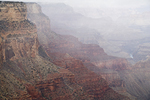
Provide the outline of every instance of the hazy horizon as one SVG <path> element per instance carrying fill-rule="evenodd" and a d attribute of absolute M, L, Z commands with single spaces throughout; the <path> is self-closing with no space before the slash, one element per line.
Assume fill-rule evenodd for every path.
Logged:
<path fill-rule="evenodd" d="M 12 99 L 13 100 L 31 99 L 46 100 L 73 100 L 84 100 L 82 99 L 91 100 L 150 100 L 150 24 L 150 0 L 132 0 L 132 2 L 128 0 L 104 0 L 86 0 L 79 1 L 77 0 L 50 0 L 52 1 L 44 0 L 24 0 L 17 2 L 18 1 L 3 2 L 4 0 L 0 2 L 0 77 L 0 100 Z"/>
<path fill-rule="evenodd" d="M 1 0 L 4 1 L 16 1 L 31 2 L 46 3 L 64 3 L 73 7 L 96 7 L 94 8 L 101 7 L 107 7 L 122 8 L 136 8 L 144 6 L 147 7 L 145 6 L 149 7 L 150 5 L 150 1 L 148 0 L 131 0 L 133 1 L 129 0 L 104 0 L 106 1 L 102 0 L 97 0 L 99 1 L 95 0 L 84 0 L 80 1 L 76 0 L 49 0 L 51 1 L 47 0 L 41 0 L 43 1 L 39 0 Z"/>

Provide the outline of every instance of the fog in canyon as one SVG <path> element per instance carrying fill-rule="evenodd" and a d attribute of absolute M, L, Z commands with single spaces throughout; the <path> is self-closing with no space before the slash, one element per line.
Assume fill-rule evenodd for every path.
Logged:
<path fill-rule="evenodd" d="M 120 57 L 126 58 L 132 61 L 132 63 L 136 62 L 140 60 L 146 60 L 150 52 L 149 49 L 149 43 L 150 33 L 149 35 L 150 27 L 150 1 L 144 0 L 146 1 L 139 1 L 141 0 L 136 1 L 132 0 L 133 1 L 111 1 L 109 0 L 104 2 L 100 1 L 92 1 L 88 0 L 90 1 L 83 1 L 79 2 L 75 1 L 63 1 L 66 3 L 62 3 L 59 1 L 56 3 L 52 3 L 48 4 L 44 3 L 40 3 L 42 7 L 43 12 L 51 19 L 51 29 L 57 33 L 60 34 L 67 34 L 72 35 L 78 38 L 81 42 L 90 44 L 91 43 L 95 43 L 101 46 L 107 54 L 115 56 Z"/>
<path fill-rule="evenodd" d="M 121 0 L 123 1 L 115 0 L 104 0 L 106 1 L 100 0 L 99 1 L 93 0 L 84 0 L 80 1 L 72 0 L 50 0 L 52 1 L 45 0 L 39 1 L 41 0 L 34 0 L 30 1 L 26 0 L 25 2 L 37 2 L 42 6 L 42 10 L 51 20 L 51 29 L 57 33 L 60 34 L 67 34 L 72 35 L 78 38 L 81 42 L 86 43 L 95 43 L 99 45 L 104 49 L 107 54 L 115 56 L 120 57 L 126 58 L 132 61 L 132 63 L 136 62 L 140 60 L 146 60 L 150 52 L 149 49 L 149 43 L 150 33 L 149 35 L 150 27 L 150 1 L 148 0 Z"/>
<path fill-rule="evenodd" d="M 24 99 L 57 100 L 84 100 L 82 99 L 91 100 L 149 100 L 150 98 L 150 46 L 150 1 L 148 0 L 107 0 L 104 1 L 100 0 L 84 0 L 80 1 L 76 0 L 50 0 L 52 1 L 44 0 L 22 0 L 23 3 L 4 2 L 0 3 L 0 59 L 0 79 L 1 77 L 0 99 Z"/>

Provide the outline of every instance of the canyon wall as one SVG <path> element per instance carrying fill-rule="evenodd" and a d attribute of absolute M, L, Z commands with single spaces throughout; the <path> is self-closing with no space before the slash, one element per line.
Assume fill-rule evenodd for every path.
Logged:
<path fill-rule="evenodd" d="M 2 25 L 0 30 L 1 34 L 1 56 L 3 61 L 10 60 L 15 60 L 25 56 L 30 57 L 34 57 L 37 53 L 37 51 L 35 51 L 38 47 L 37 35 L 36 32 L 37 32 L 36 27 L 35 25 L 27 20 L 26 13 L 26 8 L 24 3 L 18 3 L 14 4 L 10 3 L 5 4 L 1 3 L 1 19 L 0 21 L 1 25 Z"/>
<path fill-rule="evenodd" d="M 150 44 L 148 40 L 147 42 L 139 44 L 136 51 L 134 52 L 134 56 L 136 61 L 145 60 L 148 58 L 149 58 L 150 54 Z M 149 38 L 148 37 L 148 39 L 149 39 Z"/>
<path fill-rule="evenodd" d="M 141 61 L 132 66 L 128 63 L 126 59 L 110 56 L 106 54 L 102 48 L 95 44 L 84 44 L 78 41 L 78 39 L 72 36 L 68 35 L 59 35 L 51 31 L 50 26 L 50 22 L 49 18 L 42 13 L 41 8 L 38 4 L 34 3 L 10 2 L 0 2 L 0 68 L 0 99 L 7 99 L 16 100 L 20 99 L 39 100 L 45 100 L 49 99 L 56 100 L 86 100 L 129 100 L 135 100 L 136 98 L 140 100 L 149 100 L 149 64 L 150 60 L 148 59 L 145 61 Z M 149 48 L 148 44 L 144 43 L 138 48 L 140 48 L 138 52 L 142 51 L 142 55 L 145 53 L 149 53 L 148 48 Z"/>
<path fill-rule="evenodd" d="M 73 99 L 90 99 L 90 96 L 85 93 L 82 88 L 82 87 L 77 84 L 76 83 L 75 78 L 73 73 L 66 69 L 64 69 L 55 65 L 48 60 L 39 55 L 41 51 L 39 51 L 39 44 L 37 36 L 37 30 L 36 25 L 31 22 L 27 19 L 27 6 L 25 3 L 19 2 L 0 2 L 1 16 L 2 16 L 0 22 L 0 30 L 1 28 L 0 35 L 1 39 L 0 40 L 0 69 L 1 67 L 0 74 L 0 99 L 3 100 L 7 99 L 12 100 L 21 100 L 25 99 L 32 100 L 45 100 L 50 99 L 55 100 L 62 99 L 60 100 Z M 42 53 L 44 52 L 43 50 Z"/>
<path fill-rule="evenodd" d="M 149 100 L 150 96 L 149 93 L 150 95 L 149 89 L 150 91 L 149 83 L 150 85 L 150 81 L 148 80 L 150 80 L 149 76 L 150 76 L 149 72 L 150 70 L 149 65 L 150 67 L 150 58 L 145 59 L 147 60 L 140 61 L 135 64 L 131 70 L 127 71 L 126 71 L 123 73 L 125 82 L 127 83 L 125 83 L 126 85 L 127 91 L 130 91 L 130 93 L 138 98 L 138 100 Z"/>
<path fill-rule="evenodd" d="M 149 25 L 148 21 L 144 26 L 145 21 L 148 20 L 149 12 L 146 14 L 140 14 L 129 16 L 120 17 L 117 21 L 117 23 L 110 23 L 109 29 L 107 23 L 108 20 L 104 18 L 106 22 L 102 23 L 101 20 L 97 20 L 89 19 L 84 16 L 74 12 L 71 8 L 64 4 L 50 4 L 51 6 L 46 5 L 44 9 L 46 14 L 46 10 L 50 10 L 47 14 L 52 20 L 53 26 L 52 24 L 52 29 L 60 34 L 71 34 L 77 37 L 81 37 L 78 39 L 83 42 L 90 43 L 95 43 L 101 45 L 105 50 L 106 54 L 98 45 L 94 45 L 90 44 L 86 45 L 78 42 L 77 38 L 68 35 L 64 36 L 58 36 L 55 39 L 49 40 L 48 44 L 43 44 L 44 47 L 48 54 L 52 56 L 52 53 L 55 54 L 53 62 L 61 66 L 61 61 L 66 62 L 62 59 L 57 61 L 56 59 L 60 59 L 63 56 L 57 52 L 61 52 L 74 58 L 82 61 L 85 67 L 93 71 L 99 75 L 103 78 L 108 82 L 109 86 L 119 93 L 127 96 L 134 100 L 134 99 L 143 100 L 149 100 L 149 85 L 148 87 L 149 81 L 149 67 L 148 69 L 149 64 L 145 62 L 139 62 L 135 64 L 135 66 L 130 65 L 126 59 L 119 58 L 106 55 L 111 54 L 116 56 L 129 58 L 128 60 L 133 62 L 132 65 L 136 62 L 149 57 L 149 40 L 148 33 L 149 29 Z M 96 30 L 92 30 L 88 27 L 90 23 L 94 23 L 93 27 L 98 29 L 101 33 Z M 101 25 L 98 24 L 98 21 L 106 27 L 102 29 Z M 106 39 L 106 40 L 101 37 L 102 33 Z M 126 19 L 125 23 L 120 21 Z M 59 9 L 59 5 L 61 5 L 61 10 Z M 51 10 L 55 8 L 57 10 Z M 62 9 L 65 9 L 63 13 Z M 105 28 L 108 29 L 104 31 Z M 66 65 L 68 69 L 68 65 L 66 64 Z M 140 66 L 147 66 L 143 67 Z"/>
<path fill-rule="evenodd" d="M 108 100 L 113 99 L 118 100 L 122 99 L 123 100 L 129 100 L 128 98 L 119 94 L 114 91 L 108 86 L 106 81 L 100 76 L 89 70 L 83 65 L 82 61 L 76 59 L 72 57 L 70 58 L 69 54 L 63 55 L 61 58 L 61 52 L 53 53 L 49 53 L 49 57 L 42 47 L 41 48 L 40 44 L 48 43 L 42 40 L 46 38 L 49 43 L 57 41 L 57 39 L 63 38 L 54 33 L 50 32 L 49 20 L 41 13 L 40 6 L 35 3 L 10 2 L 0 2 L 1 11 L 0 30 L 1 28 L 0 35 L 0 60 L 1 64 L 0 69 L 1 67 L 0 74 L 0 99 L 9 99 L 14 100 L 18 99 L 41 100 L 45 100 L 49 99 L 56 100 L 60 99 L 63 100 L 69 99 L 70 100 L 74 99 L 75 100 L 80 100 L 87 99 L 85 100 L 101 99 Z M 43 20 L 35 19 L 37 18 L 32 19 L 35 15 L 38 18 L 43 18 Z M 56 60 L 58 57 L 63 60 L 61 62 Z M 37 37 L 37 33 L 39 35 L 43 35 L 43 37 Z M 50 46 L 50 43 L 42 46 L 45 47 L 48 45 Z M 66 43 L 61 47 L 65 48 Z M 45 24 L 48 27 L 44 27 Z M 48 58 L 42 58 L 46 56 Z M 69 57 L 66 59 L 63 57 Z M 56 44 L 51 44 L 52 46 Z"/>
<path fill-rule="evenodd" d="M 90 95 L 91 98 L 96 99 L 128 99 L 125 97 L 120 95 L 120 96 L 107 85 L 107 83 L 101 76 L 97 75 L 86 68 L 86 66 L 81 62 L 86 61 L 94 61 L 95 59 L 107 59 L 110 57 L 105 53 L 104 52 L 102 48 L 101 48 L 97 45 L 92 44 L 88 45 L 82 44 L 82 43 L 78 41 L 78 39 L 72 36 L 66 35 L 59 35 L 53 32 L 47 33 L 49 32 L 43 32 L 43 30 L 39 28 L 39 30 L 43 36 L 45 36 L 49 39 L 45 42 L 40 42 L 41 46 L 45 49 L 50 58 L 53 63 L 64 68 L 69 70 L 70 71 L 75 75 L 75 79 L 77 83 L 78 84 L 83 87 L 83 89 L 86 93 Z M 46 29 L 44 30 L 47 30 L 49 23 L 48 25 L 41 20 L 37 20 L 32 17 L 38 14 L 36 13 L 32 13 L 28 12 L 29 16 L 30 14 L 29 20 L 33 22 L 37 25 L 37 28 L 41 26 L 41 25 L 45 25 L 46 27 L 42 26 Z M 42 41 L 42 39 L 43 38 L 39 37 L 39 41 Z M 100 58 L 98 58 L 99 56 L 97 56 L 95 55 L 100 55 L 100 56 Z M 39 18 L 46 19 L 42 17 L 41 17 Z M 94 58 L 92 57 L 95 56 L 97 57 Z M 115 57 L 111 57 L 109 58 L 113 58 Z M 99 51 L 101 52 L 96 52 Z"/>
<path fill-rule="evenodd" d="M 48 34 L 53 35 L 51 34 L 50 33 L 50 21 L 48 17 L 42 13 L 42 11 L 40 5 L 38 5 L 35 3 L 28 3 L 26 4 L 27 6 L 27 16 L 28 20 L 32 21 L 30 22 L 36 23 L 37 28 L 38 32 L 37 30 L 38 38 L 40 43 L 45 43 L 48 39 L 46 35 L 43 34 L 47 34 L 48 36 Z"/>

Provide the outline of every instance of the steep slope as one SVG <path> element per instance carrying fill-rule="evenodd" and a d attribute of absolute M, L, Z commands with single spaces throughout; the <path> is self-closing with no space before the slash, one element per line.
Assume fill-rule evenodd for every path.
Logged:
<path fill-rule="evenodd" d="M 55 100 L 62 99 L 60 100 L 73 99 L 78 100 L 86 99 L 90 99 L 90 97 L 83 91 L 82 87 L 77 84 L 76 83 L 75 78 L 73 73 L 66 69 L 64 69 L 55 65 L 48 60 L 39 55 L 40 54 L 44 54 L 44 51 L 39 51 L 37 50 L 42 50 L 39 44 L 37 37 L 37 30 L 35 24 L 34 24 L 27 19 L 27 6 L 25 3 L 19 2 L 1 2 L 0 5 L 1 12 L 0 27 L 1 31 L 0 32 L 1 41 L 0 42 L 0 57 L 1 55 L 0 64 L 0 99 L 3 100 L 9 99 L 10 100 L 22 100 L 26 99 L 33 100 L 51 100 L 49 99 Z"/>
<path fill-rule="evenodd" d="M 101 76 L 97 75 L 89 70 L 83 65 L 82 61 L 87 60 L 93 60 L 94 62 L 94 58 L 93 58 L 89 59 L 89 56 L 97 55 L 95 54 L 94 54 L 93 50 L 98 51 L 100 50 L 100 52 L 94 52 L 101 55 L 100 59 L 106 59 L 108 58 L 106 53 L 104 53 L 103 49 L 96 45 L 85 45 L 80 42 L 75 38 L 72 36 L 67 36 L 59 35 L 53 32 L 43 32 L 40 28 L 39 31 L 40 33 L 48 38 L 46 42 L 42 42 L 40 43 L 45 50 L 46 50 L 52 62 L 59 66 L 69 70 L 70 71 L 75 75 L 75 79 L 79 85 L 83 87 L 83 89 L 86 93 L 90 95 L 91 98 L 96 99 L 106 99 L 104 100 L 115 99 L 117 100 L 122 99 L 129 99 L 124 96 L 120 95 L 114 91 L 110 88 L 108 86 L 106 82 Z M 42 17 L 44 16 L 39 16 L 35 18 L 33 17 L 41 13 L 29 12 L 28 13 L 28 19 L 33 22 L 37 25 L 37 28 L 42 25 L 45 25 L 46 27 L 42 26 L 45 28 L 42 30 L 48 30 L 47 24 L 43 21 L 41 20 L 36 20 L 39 19 L 46 19 Z M 42 41 L 42 38 L 39 37 L 40 41 Z M 88 49 L 87 52 L 86 54 L 86 49 Z M 111 57 L 109 58 L 114 58 L 115 57 Z M 91 52 L 90 54 L 88 53 Z M 83 45 L 83 49 L 82 47 Z"/>
<path fill-rule="evenodd" d="M 89 69 L 96 72 L 96 73 L 101 75 L 108 83 L 110 87 L 122 94 L 130 96 L 133 100 L 136 96 L 139 100 L 143 99 L 144 100 L 148 100 L 149 98 L 149 75 L 148 60 L 146 64 L 142 62 L 139 62 L 143 64 L 141 64 L 137 63 L 133 69 L 129 68 L 128 62 L 124 59 L 122 59 L 106 55 L 102 49 L 96 45 L 85 45 L 81 43 L 75 38 L 71 36 L 64 36 L 58 35 L 54 33 L 56 35 L 52 37 L 50 35 L 50 40 L 48 40 L 47 44 L 42 44 L 55 64 L 56 64 L 63 67 L 68 69 L 74 73 L 77 80 L 78 78 L 83 80 L 82 78 L 82 74 L 80 75 L 81 77 L 77 76 L 76 72 L 77 73 L 81 72 L 82 69 L 77 67 L 79 65 L 77 62 L 78 60 L 83 62 L 84 66 Z M 127 37 L 127 40 L 133 38 L 134 39 L 138 37 L 139 39 L 139 36 L 141 41 L 142 40 L 140 36 L 142 36 L 141 31 L 137 30 L 140 26 L 132 26 L 128 27 L 116 26 L 117 27 L 113 30 L 117 32 L 112 35 L 108 35 L 107 39 L 108 38 L 112 38 L 113 35 L 116 40 L 111 40 L 107 42 L 107 46 L 109 43 L 108 50 L 113 49 L 115 49 L 111 51 L 115 51 L 116 54 L 119 54 L 120 50 L 120 49 L 116 48 L 112 48 L 112 44 L 116 44 L 120 47 L 128 50 L 124 50 L 131 54 L 131 58 L 129 59 L 132 59 L 132 54 L 133 52 L 133 57 L 137 57 L 135 59 L 139 60 L 145 57 L 149 54 L 149 47 L 148 43 L 142 43 L 139 47 L 137 52 L 133 51 L 137 48 L 138 43 L 140 43 L 139 40 L 134 40 L 127 43 L 127 41 L 121 41 L 123 40 L 116 41 L 118 37 Z M 73 9 L 68 11 L 67 9 L 71 9 L 66 7 L 65 12 L 62 11 L 64 10 L 57 8 L 59 9 L 61 13 L 66 14 L 63 16 L 59 16 L 56 14 L 58 13 L 53 10 L 50 14 L 51 17 L 64 17 L 58 21 L 62 22 L 63 24 L 63 18 L 67 18 L 70 20 L 67 20 L 69 25 L 74 26 L 69 22 L 74 19 L 75 19 L 75 17 L 73 13 Z M 58 26 L 62 28 L 54 27 L 53 28 L 57 33 L 65 32 L 61 34 L 72 32 L 70 33 L 74 34 L 73 29 L 69 31 L 64 29 L 67 25 Z M 77 81 L 79 85 L 83 86 L 86 91 L 89 91 L 83 84 L 87 85 L 88 81 L 86 79 L 82 85 L 78 79 Z M 142 30 L 147 31 L 149 26 L 146 26 L 146 28 L 142 27 Z M 128 37 L 131 33 L 136 33 L 136 37 L 135 34 L 133 34 L 129 39 Z M 93 89 L 89 89 L 91 90 L 100 95 L 100 94 Z M 90 74 L 92 74 L 87 71 L 85 71 L 86 75 Z M 73 19 L 69 19 L 69 15 L 73 16 Z M 81 20 L 83 16 L 78 15 L 79 20 L 80 18 Z M 122 30 L 123 31 L 127 31 L 127 34 L 123 34 Z M 136 68 L 139 66 L 147 66 L 145 67 L 140 68 Z M 80 70 L 76 71 L 78 72 L 74 71 L 76 67 Z M 106 43 L 102 41 L 99 42 L 105 45 Z M 126 53 L 121 53 L 121 57 L 122 55 L 127 55 Z M 136 46 L 131 46 L 135 43 L 132 42 L 135 42 Z M 103 98 L 93 95 L 97 98 Z M 74 25 L 78 25 L 75 27 L 77 27 L 81 26 L 76 24 Z M 119 35 L 121 31 L 123 35 Z M 134 95 L 135 97 L 134 96 L 133 98 L 130 94 Z M 138 58 L 142 56 L 140 55 L 144 56 L 142 58 Z M 93 86 L 90 83 L 89 86 Z M 129 94 L 126 94 L 126 90 Z M 62 6 L 60 7 L 65 6 L 60 4 L 60 5 Z M 118 35 L 116 38 L 116 34 Z M 53 8 L 52 6 L 49 7 Z M 48 36 L 47 34 L 44 35 Z M 130 48 L 129 47 L 132 47 L 132 49 Z M 125 46 L 125 48 L 122 47 Z M 54 23 L 57 24 L 59 23 Z M 124 28 L 123 30 L 121 29 Z M 134 29 L 136 30 L 131 30 Z M 96 52 L 99 51 L 101 52 Z M 72 59 L 75 58 L 74 60 Z"/>
<path fill-rule="evenodd" d="M 42 13 L 40 5 L 38 5 L 35 3 L 29 3 L 25 4 L 27 5 L 27 16 L 28 20 L 33 21 L 31 22 L 35 23 L 39 25 L 36 25 L 38 32 L 37 30 L 38 38 L 40 43 L 44 43 L 47 42 L 48 39 L 46 35 L 42 35 L 44 34 L 48 34 L 47 35 L 53 36 L 53 34 L 50 34 L 50 21 L 48 17 Z"/>
<path fill-rule="evenodd" d="M 134 54 L 134 58 L 136 61 L 145 60 L 150 56 L 150 42 L 148 41 L 149 42 L 142 43 L 138 45 L 137 49 L 134 53 L 133 56 Z"/>
<path fill-rule="evenodd" d="M 110 18 L 113 16 L 108 16 L 109 15 L 108 13 L 106 17 L 102 14 L 107 14 L 105 13 L 109 10 L 100 11 L 104 9 L 98 9 L 102 16 L 98 18 L 91 18 L 83 15 L 74 11 L 73 8 L 69 6 L 62 3 L 57 3 L 55 4 L 41 4 L 42 6 L 43 12 L 52 20 L 51 23 L 52 23 L 51 28 L 54 31 L 59 34 L 66 35 L 72 35 L 76 37 L 83 43 L 88 43 L 88 44 L 92 43 L 100 45 L 105 51 L 107 54 L 119 57 L 130 58 L 129 54 L 122 49 L 120 46 L 127 42 L 126 41 L 122 41 L 124 38 L 125 36 L 128 40 L 129 36 L 128 35 L 134 32 L 130 29 L 124 26 L 120 25 L 116 25 L 116 23 Z M 121 41 L 112 41 L 116 39 L 116 37 L 122 40 L 119 40 Z M 121 35 L 121 37 L 119 33 L 123 33 Z M 111 34 L 115 34 L 116 35 L 111 35 Z M 110 10 L 109 13 L 111 12 L 112 13 Z M 116 33 L 117 30 L 117 35 Z M 110 38 L 113 37 L 115 38 Z"/>
<path fill-rule="evenodd" d="M 149 74 L 150 68 L 149 69 L 150 64 L 150 60 L 148 57 L 148 59 L 144 61 L 140 61 L 135 64 L 131 70 L 126 71 L 122 73 L 124 75 L 122 76 L 126 83 L 125 83 L 127 91 L 134 96 L 137 97 L 138 100 L 149 100 L 150 96 L 149 93 L 150 95 L 150 85 L 149 87 L 150 81 L 150 72 Z"/>
<path fill-rule="evenodd" d="M 52 20 L 51 23 L 52 23 L 51 28 L 54 31 L 59 34 L 63 34 L 72 35 L 78 38 L 80 42 L 87 43 L 92 43 L 100 45 L 108 55 L 111 55 L 119 57 L 127 58 L 131 60 L 133 58 L 129 55 L 133 55 L 133 53 L 137 51 L 136 45 L 132 45 L 134 41 L 135 44 L 139 43 L 140 40 L 150 36 L 149 34 L 150 28 L 150 23 L 149 19 L 150 13 L 149 8 L 145 7 L 137 8 L 138 9 L 120 8 L 114 8 L 110 7 L 110 8 L 106 7 L 90 8 L 88 7 L 84 8 L 75 8 L 71 7 L 68 5 L 60 3 L 55 3 L 57 4 L 52 3 L 54 4 L 40 4 L 44 7 L 42 7 L 44 13 Z M 133 61 L 137 62 L 137 61 L 136 57 Z M 142 9 L 146 9 L 147 10 L 142 10 Z M 95 18 L 93 17 L 98 16 Z"/>
<path fill-rule="evenodd" d="M 120 76 L 119 72 L 123 70 L 128 70 L 126 69 L 130 68 L 128 64 L 127 60 L 121 58 L 117 58 L 115 57 L 109 56 L 105 53 L 104 53 L 103 49 L 96 45 L 88 44 L 90 45 L 86 44 L 86 45 L 81 43 L 77 41 L 77 39 L 71 36 L 60 36 L 62 37 L 56 40 L 55 38 L 54 40 L 52 39 L 50 40 L 48 46 L 47 44 L 45 45 L 43 44 L 44 47 L 48 54 L 52 57 L 54 57 L 53 61 L 56 65 L 58 64 L 60 67 L 61 63 L 61 62 L 65 62 L 67 61 L 63 60 L 63 56 L 61 56 L 61 53 L 65 54 L 63 55 L 67 54 L 83 62 L 84 66 L 90 70 L 91 70 L 102 76 L 108 83 L 111 87 L 115 87 L 113 89 L 117 91 L 118 93 L 123 92 L 124 95 L 129 94 L 126 92 L 125 85 L 118 85 L 114 83 L 117 82 L 124 82 Z M 121 90 L 116 90 L 115 86 L 121 88 Z M 72 64 L 72 66 L 75 65 L 77 64 Z M 132 97 L 130 94 L 128 95 L 131 97 Z M 72 72 L 71 69 L 70 71 Z M 56 63 L 57 61 L 58 63 Z M 66 66 L 68 66 L 67 64 Z M 77 75 L 76 77 L 78 77 Z M 55 56 L 52 56 L 53 55 Z"/>
<path fill-rule="evenodd" d="M 68 54 L 67 53 L 65 54 L 57 53 L 53 53 L 48 55 L 53 55 L 55 56 L 55 60 L 54 58 L 53 61 L 56 65 L 61 66 L 66 69 L 67 69 L 73 73 L 74 73 L 75 77 L 76 80 L 79 85 L 83 87 L 83 88 L 86 92 L 88 94 L 95 99 L 102 100 L 104 99 L 105 100 L 115 99 L 116 100 L 128 99 L 120 95 L 110 88 L 109 87 L 106 82 L 102 77 L 87 69 L 80 60 L 76 59 L 72 57 Z"/>

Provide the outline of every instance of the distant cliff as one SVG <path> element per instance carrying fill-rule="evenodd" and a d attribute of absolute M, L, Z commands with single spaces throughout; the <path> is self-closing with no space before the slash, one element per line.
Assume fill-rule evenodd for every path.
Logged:
<path fill-rule="evenodd" d="M 142 99 L 145 100 L 149 100 L 150 96 L 150 85 L 149 87 L 150 81 L 149 82 L 150 78 L 150 72 L 149 74 L 150 70 L 150 58 L 145 59 L 147 60 L 140 61 L 135 64 L 130 71 L 128 71 L 124 74 L 127 87 L 127 90 L 130 91 L 131 94 L 137 96 L 138 98 L 138 100 Z"/>
<path fill-rule="evenodd" d="M 40 37 L 39 35 L 39 40 L 42 47 L 44 48 L 51 59 L 52 62 L 57 65 L 69 70 L 70 71 L 75 75 L 75 79 L 78 85 L 82 86 L 83 90 L 93 99 L 103 99 L 107 100 L 112 99 L 128 99 L 124 96 L 120 95 L 107 86 L 107 82 L 99 75 L 97 75 L 93 72 L 87 69 L 83 62 L 85 60 L 95 61 L 96 58 L 98 54 L 98 56 L 100 55 L 101 57 L 99 58 L 104 59 L 108 59 L 109 57 L 106 53 L 104 53 L 104 50 L 97 45 L 92 44 L 90 45 L 85 45 L 78 41 L 78 39 L 72 36 L 69 36 L 59 35 L 51 31 L 49 32 L 43 30 L 50 30 L 49 25 L 49 24 L 44 23 L 44 21 L 38 19 L 44 19 L 48 18 L 46 16 L 41 16 L 37 19 L 33 17 L 40 14 L 42 15 L 41 12 L 36 13 L 28 11 L 28 15 L 29 13 L 28 17 L 30 21 L 34 22 L 37 26 L 37 28 L 40 27 L 38 30 L 39 30 L 39 34 L 41 34 L 44 36 Z M 41 37 L 46 37 L 44 42 L 42 42 L 43 38 Z M 39 26 L 43 25 L 42 28 Z M 93 57 L 95 56 L 96 56 L 94 59 Z M 91 56 L 92 58 L 90 59 L 89 59 Z M 110 58 L 114 58 L 112 57 L 110 57 Z M 31 6 L 33 5 L 28 5 Z"/>
<path fill-rule="evenodd" d="M 47 36 L 48 35 L 52 35 L 54 34 L 50 34 L 50 20 L 47 16 L 42 13 L 40 5 L 39 5 L 35 3 L 29 3 L 25 4 L 27 5 L 27 16 L 28 20 L 30 20 L 32 22 L 36 24 L 37 28 L 38 32 L 37 30 L 38 38 L 40 43 L 44 43 L 48 41 L 49 40 Z M 44 35 L 45 34 L 47 35 Z"/>
<path fill-rule="evenodd" d="M 35 4 L 32 5 L 28 4 L 29 9 L 30 8 L 34 7 L 40 10 L 36 11 L 28 10 L 28 19 L 36 24 L 38 32 L 39 40 L 42 47 L 46 50 L 48 55 L 49 55 L 51 61 L 55 64 L 68 70 L 74 74 L 75 82 L 80 86 L 81 86 L 86 95 L 90 95 L 91 98 L 98 99 L 115 99 L 126 98 L 123 96 L 119 95 L 111 89 L 107 85 L 103 85 L 106 83 L 107 84 L 119 93 L 126 95 L 133 99 L 137 98 L 146 100 L 148 98 L 149 94 L 149 88 L 148 86 L 149 82 L 147 81 L 149 76 L 148 71 L 145 69 L 136 68 L 144 65 L 148 66 L 149 65 L 143 63 L 139 66 L 138 64 L 132 69 L 126 59 L 109 56 L 105 53 L 103 49 L 97 45 L 93 44 L 82 44 L 82 43 L 78 41 L 78 39 L 72 36 L 66 35 L 59 35 L 53 32 L 51 32 L 50 27 L 49 20 L 41 11 L 39 6 Z M 91 72 L 90 70 L 94 71 L 95 73 Z M 97 73 L 98 75 L 94 74 Z M 130 94 L 127 93 L 129 92 Z"/>

